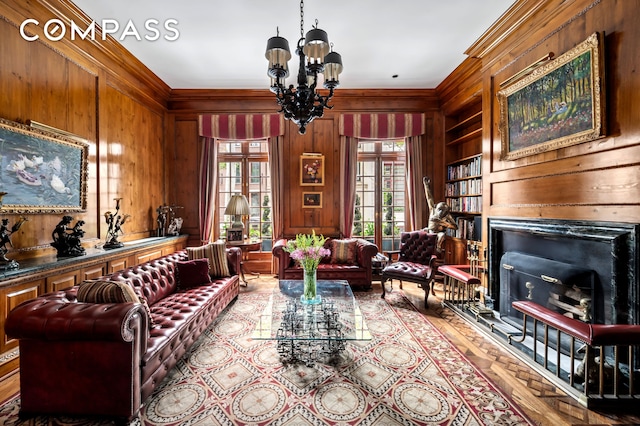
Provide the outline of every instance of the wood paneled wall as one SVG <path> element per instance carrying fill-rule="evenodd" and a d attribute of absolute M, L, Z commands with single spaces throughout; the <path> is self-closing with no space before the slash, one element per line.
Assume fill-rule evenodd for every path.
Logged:
<path fill-rule="evenodd" d="M 640 218 L 640 104 L 638 100 L 640 48 L 640 0 L 541 0 L 536 2 L 518 1 L 507 16 L 492 27 L 468 52 L 471 56 L 482 57 L 483 105 L 484 217 L 498 216 L 613 221 L 639 223 Z M 496 95 L 502 82 L 549 52 L 554 52 L 556 57 L 576 46 L 594 32 L 604 33 L 605 74 L 603 83 L 606 93 L 606 138 L 510 161 L 500 161 L 499 110 Z"/>
<path fill-rule="evenodd" d="M 155 227 L 155 209 L 165 202 L 165 179 L 163 158 L 165 153 L 165 117 L 169 88 L 118 44 L 110 40 L 94 42 L 64 38 L 56 43 L 48 40 L 42 35 L 42 26 L 29 26 L 29 30 L 41 36 L 37 41 L 26 41 L 20 36 L 19 27 L 23 19 L 34 18 L 43 23 L 54 17 L 64 16 L 80 24 L 87 20 L 71 3 L 60 0 L 26 2 L 19 0 L 4 0 L 0 7 L 0 117 L 22 123 L 33 120 L 85 138 L 90 147 L 87 211 L 73 215 L 75 220 L 85 220 L 85 243 L 92 245 L 104 239 L 106 231 L 104 213 L 115 208 L 114 198 L 123 197 L 121 213 L 132 214 L 131 221 L 122 226 L 126 234 L 120 239 L 125 241 L 149 236 Z M 9 256 L 17 259 L 51 252 L 51 232 L 63 214 L 34 214 L 28 216 L 29 221 L 12 238 L 15 249 Z M 13 223 L 15 215 L 1 214 Z"/>
<path fill-rule="evenodd" d="M 314 229 L 317 233 L 334 236 L 339 234 L 339 149 L 340 139 L 338 126 L 339 114 L 346 112 L 372 113 L 381 112 L 426 112 L 429 129 L 440 128 L 432 123 L 442 121 L 435 90 L 352 90 L 338 89 L 331 103 L 335 108 L 326 111 L 324 117 L 315 120 L 308 127 L 306 135 L 299 135 L 297 126 L 286 120 L 284 156 L 287 162 L 281 171 L 281 177 L 285 183 L 284 235 L 289 236 Z M 198 163 L 202 144 L 197 135 L 197 115 L 204 113 L 272 113 L 278 110 L 274 95 L 266 88 L 262 90 L 173 90 L 169 102 L 169 114 L 173 123 L 173 134 L 167 135 L 167 140 L 174 141 L 174 157 L 168 157 L 170 162 L 179 166 L 165 165 L 173 170 L 175 182 L 180 182 L 179 191 L 169 188 L 170 200 L 175 199 L 177 204 L 185 206 L 183 227 L 193 236 L 198 236 L 198 169 L 187 165 Z M 325 155 L 325 186 L 300 186 L 300 155 L 304 152 L 315 152 Z M 425 146 L 425 170 L 435 181 L 439 192 L 443 186 L 443 153 L 441 144 L 435 142 L 443 137 L 431 132 Z M 323 208 L 302 209 L 302 191 L 322 192 Z M 426 212 L 426 198 L 423 206 Z"/>

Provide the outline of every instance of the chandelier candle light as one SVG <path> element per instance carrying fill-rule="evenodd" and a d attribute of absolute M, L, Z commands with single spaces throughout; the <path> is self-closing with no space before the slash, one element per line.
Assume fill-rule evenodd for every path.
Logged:
<path fill-rule="evenodd" d="M 304 287 L 301 302 L 308 304 L 316 304 L 321 302 L 320 298 L 317 294 L 317 269 L 322 258 L 331 254 L 329 249 L 323 248 L 327 239 L 321 235 L 317 236 L 314 231 L 311 235 L 297 234 L 295 241 L 290 240 L 284 248 L 285 251 L 289 252 L 291 257 L 303 268 L 303 279 Z"/>
<path fill-rule="evenodd" d="M 337 52 L 330 51 L 332 47 L 328 40 L 328 35 L 324 30 L 317 28 L 318 22 L 304 37 L 304 0 L 300 4 L 300 38 L 297 44 L 296 53 L 299 57 L 299 67 L 297 79 L 297 88 L 292 84 L 287 88 L 284 80 L 289 74 L 288 62 L 291 57 L 288 41 L 284 38 L 279 36 L 279 29 L 275 37 L 271 37 L 268 41 L 265 57 L 269 61 L 268 74 L 271 79 L 271 85 L 270 89 L 276 96 L 276 100 L 285 117 L 298 125 L 300 134 L 305 134 L 307 125 L 316 118 L 323 116 L 324 108 L 332 109 L 327 103 L 333 96 L 334 90 L 339 84 L 339 75 L 343 69 L 341 57 Z M 324 87 L 330 90 L 326 97 L 316 93 L 319 72 L 324 74 Z"/>

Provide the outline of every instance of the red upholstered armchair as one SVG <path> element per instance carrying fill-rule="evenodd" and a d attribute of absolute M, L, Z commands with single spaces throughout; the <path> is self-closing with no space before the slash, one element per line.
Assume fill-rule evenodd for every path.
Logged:
<path fill-rule="evenodd" d="M 438 264 L 438 259 L 436 247 L 437 241 L 437 234 L 429 233 L 425 231 L 412 231 L 402 233 L 399 255 L 397 262 L 390 264 L 383 269 L 381 281 L 382 289 L 382 298 L 384 298 L 386 293 L 385 282 L 393 279 L 414 282 L 424 289 L 425 293 L 425 308 L 428 307 L 427 300 L 433 279 L 434 279 Z"/>

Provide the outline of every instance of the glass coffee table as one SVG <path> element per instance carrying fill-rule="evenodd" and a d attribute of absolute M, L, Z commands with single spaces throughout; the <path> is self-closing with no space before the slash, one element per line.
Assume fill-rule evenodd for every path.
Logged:
<path fill-rule="evenodd" d="M 280 280 L 270 297 L 268 302 L 256 325 L 252 338 L 258 340 L 276 340 L 278 352 L 283 363 L 303 363 L 310 366 L 321 360 L 329 361 L 344 351 L 346 341 L 371 340 L 371 335 L 348 282 L 343 280 L 317 280 L 317 292 L 322 301 L 317 304 L 303 304 L 300 298 L 303 291 L 303 280 Z"/>

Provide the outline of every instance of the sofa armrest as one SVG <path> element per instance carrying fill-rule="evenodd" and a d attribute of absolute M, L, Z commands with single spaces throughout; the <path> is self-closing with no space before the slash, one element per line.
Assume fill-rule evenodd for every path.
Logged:
<path fill-rule="evenodd" d="M 239 247 L 227 247 L 226 250 L 228 263 L 230 268 L 231 275 L 240 275 L 241 271 L 242 251 Z"/>
<path fill-rule="evenodd" d="M 285 250 L 289 239 L 283 238 L 277 240 L 274 244 L 272 248 L 272 255 L 276 257 L 278 261 L 278 276 L 281 280 L 285 275 L 285 270 L 292 265 L 292 260 L 290 256 L 290 253 Z"/>
<path fill-rule="evenodd" d="M 61 296 L 61 292 L 57 292 L 24 302 L 12 310 L 7 317 L 5 325 L 5 331 L 8 336 L 18 339 L 57 340 L 84 340 L 126 342 L 132 342 L 141 332 L 142 352 L 146 351 L 146 342 L 148 338 L 148 319 L 147 314 L 142 304 L 130 302 L 124 303 L 107 303 L 101 304 L 72 302 Z"/>
<path fill-rule="evenodd" d="M 379 252 L 377 245 L 366 240 L 362 239 L 356 239 L 357 244 L 357 248 L 356 253 L 357 253 L 356 260 L 359 266 L 370 270 L 372 267 L 372 258 Z"/>

